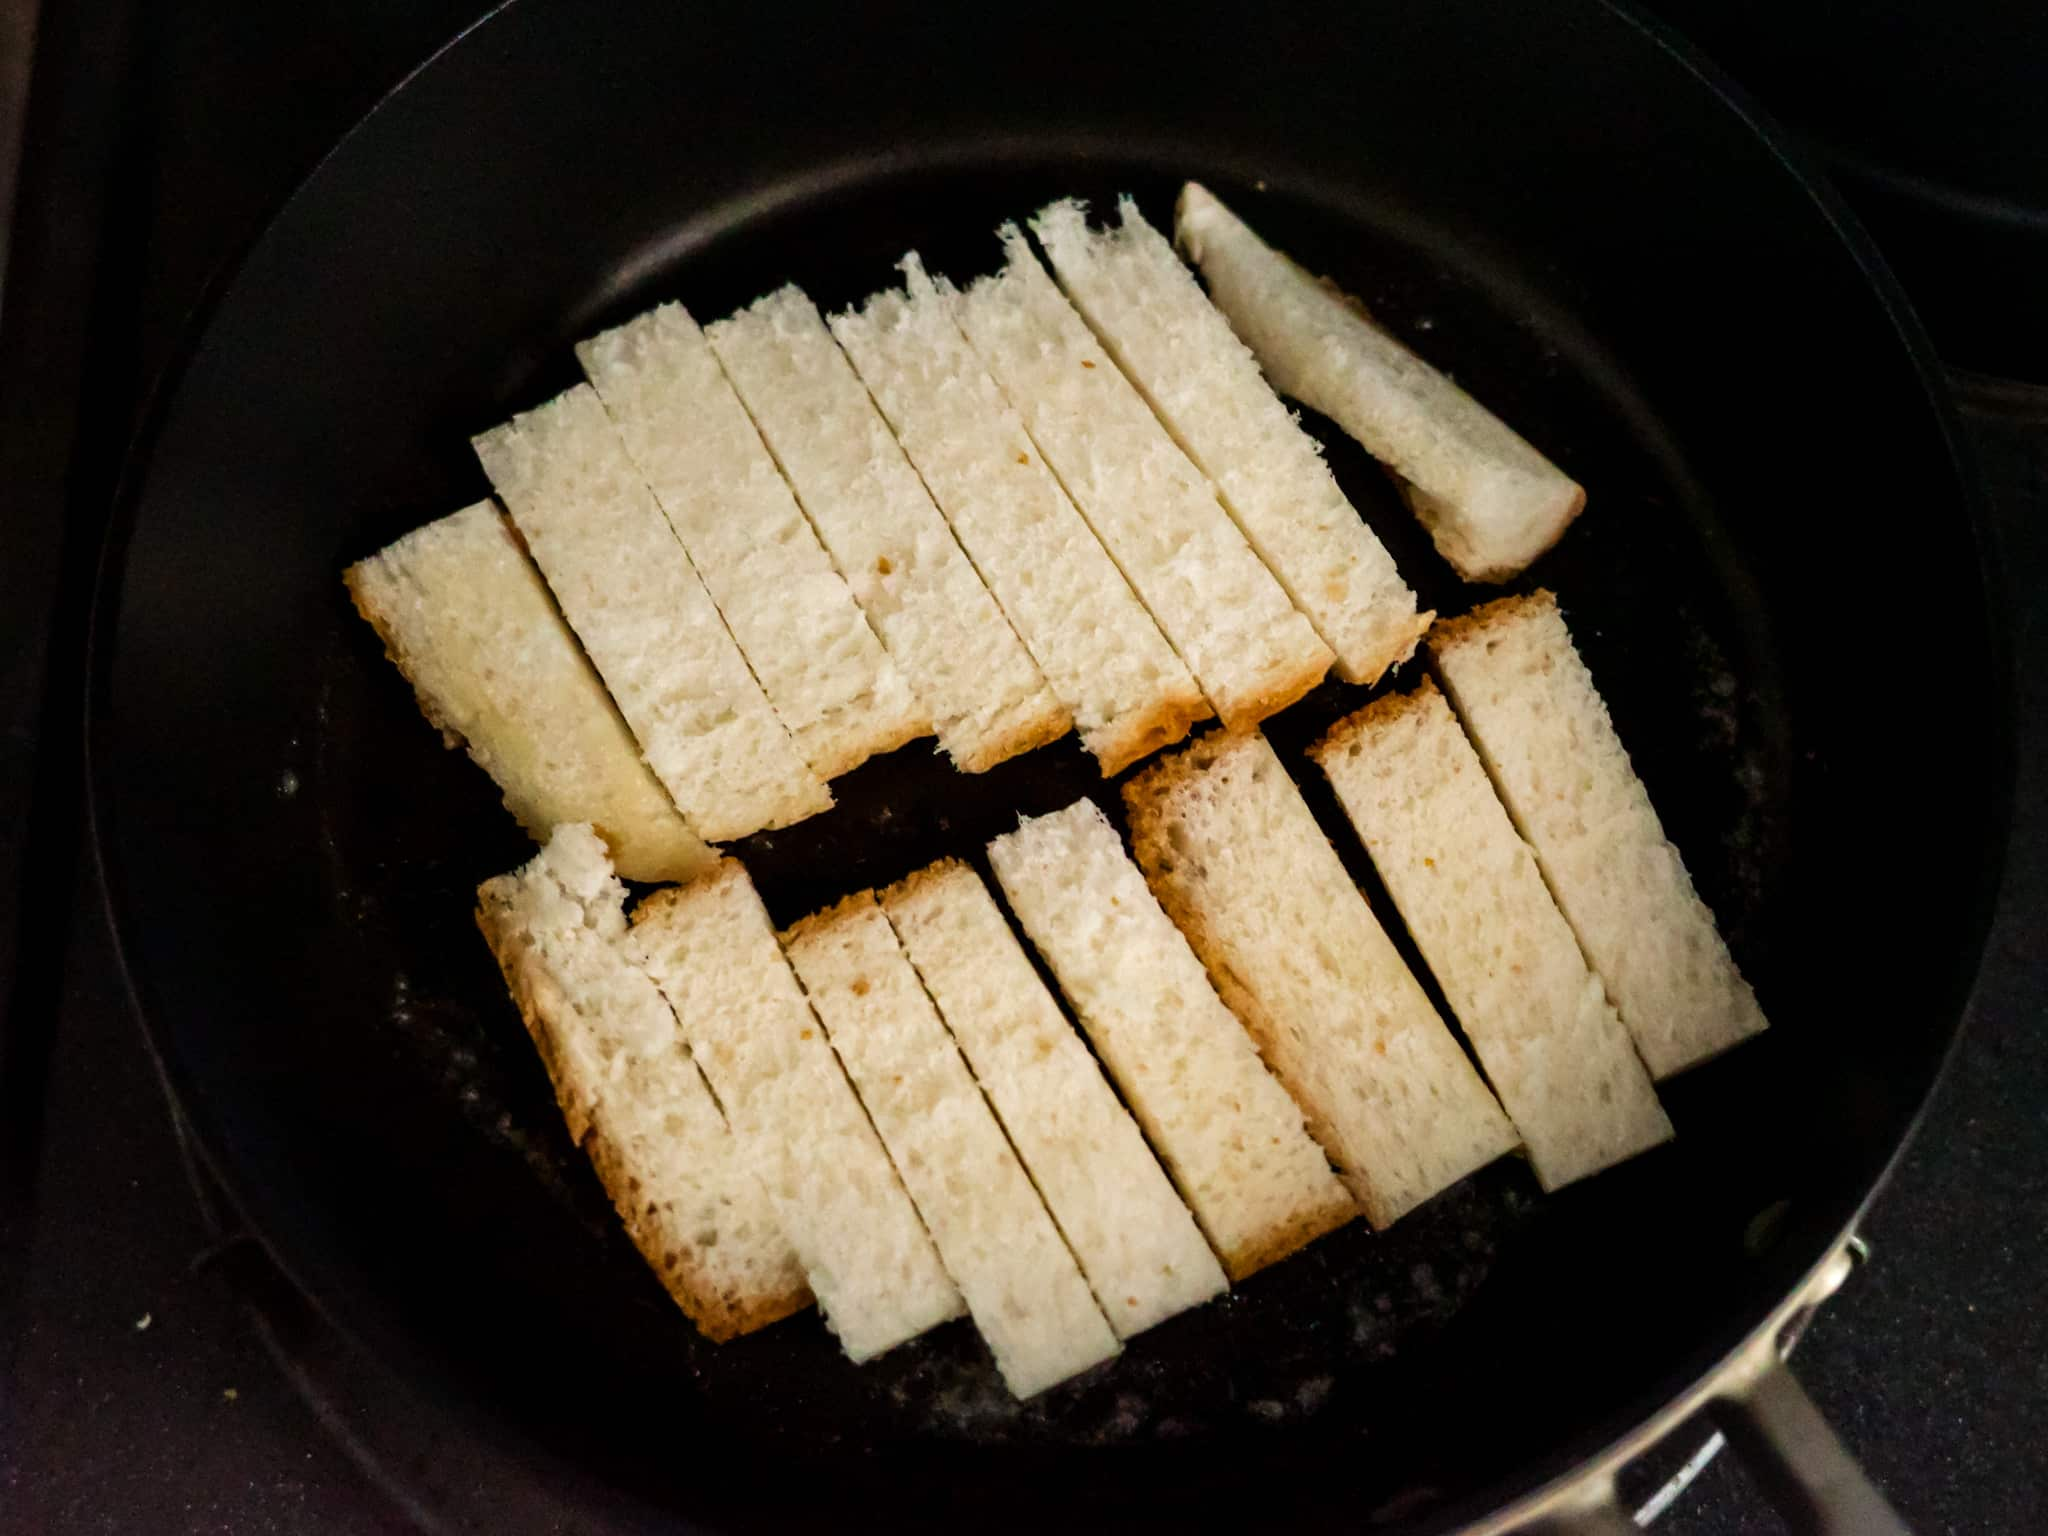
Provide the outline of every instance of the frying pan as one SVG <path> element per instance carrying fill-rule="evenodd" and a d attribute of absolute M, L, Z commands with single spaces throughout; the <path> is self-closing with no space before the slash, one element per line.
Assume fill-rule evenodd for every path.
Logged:
<path fill-rule="evenodd" d="M 1985 932 L 2008 812 L 2007 687 L 1957 441 L 1924 341 L 1861 235 L 1742 99 L 1665 34 L 1592 0 L 1506 8 L 1485 0 L 1161 14 L 1056 1 L 1019 13 L 899 5 L 702 7 L 519 0 L 413 75 L 314 172 L 215 296 L 131 466 L 98 597 L 88 744 L 96 841 L 128 977 L 208 1162 L 284 1271 L 351 1338 L 547 1474 L 589 1529 L 750 1529 L 833 1523 L 1151 1526 L 1323 1520 L 1424 1529 L 1596 1520 L 1610 1467 L 1692 1405 L 1713 1399 L 1818 1518 L 1813 1481 L 1845 1476 L 1775 1362 L 1903 1141 L 1952 1042 Z M 528 855 L 482 775 L 439 745 L 341 593 L 342 565 L 484 490 L 466 437 L 570 381 L 572 341 L 663 297 L 710 317 L 790 279 L 833 308 L 884 284 L 906 247 L 958 278 L 994 265 L 993 225 L 1059 195 L 1135 193 L 1157 221 L 1183 177 L 1203 178 L 1281 246 L 1346 283 L 1590 488 L 1590 510 L 1528 577 L 1557 589 L 1626 744 L 1775 1028 L 1665 1087 L 1674 1144 L 1551 1197 L 1504 1159 L 1379 1235 L 1356 1225 L 1134 1342 L 1116 1365 L 1025 1406 L 1008 1403 L 964 1324 L 854 1370 L 810 1319 L 719 1348 L 703 1344 L 632 1252 L 561 1123 L 470 917 L 474 884 Z M 1070 742 L 965 780 L 919 745 L 842 780 L 834 813 L 740 847 L 778 921 L 1087 794 L 1116 799 Z M 1338 475 L 1431 606 L 1472 603 L 1356 448 L 1322 430 Z M 1269 729 L 1379 910 L 1391 911 L 1298 749 L 1364 692 L 1328 684 Z"/>

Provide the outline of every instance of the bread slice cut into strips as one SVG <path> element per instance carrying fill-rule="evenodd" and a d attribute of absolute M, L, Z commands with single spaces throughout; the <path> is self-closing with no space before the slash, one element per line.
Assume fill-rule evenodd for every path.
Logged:
<path fill-rule="evenodd" d="M 1766 1019 L 1663 827 L 1549 591 L 1488 604 L 1463 618 L 1438 623 L 1426 641 L 1437 675 L 1551 890 L 1653 1075 L 1660 1078 L 1698 1063 L 1765 1029 Z"/>
<path fill-rule="evenodd" d="M 903 263 L 904 287 L 875 294 L 857 310 L 833 316 L 828 322 L 971 560 L 1031 653 L 1107 777 L 1182 736 L 1211 711 L 1197 684 L 1062 488 L 955 322 L 948 301 L 913 253 Z"/>
<path fill-rule="evenodd" d="M 826 781 L 930 731 L 931 722 L 865 618 L 797 502 L 698 327 L 682 306 L 671 302 L 578 345 L 578 357 L 771 703 L 813 772 Z"/>
<path fill-rule="evenodd" d="M 695 830 L 716 842 L 791 823 L 830 807 L 831 795 L 784 730 L 593 389 L 582 384 L 474 440 L 476 452 L 560 606 L 640 744 L 644 758 Z"/>
<path fill-rule="evenodd" d="M 1475 752 L 1436 686 L 1427 680 L 1415 692 L 1385 696 L 1342 721 L 1310 752 L 1325 773 L 1513 1122 L 1546 1190 L 1582 1178 L 1668 1139 L 1672 1130 L 1632 1042 L 1541 877 L 1533 855 L 1515 830 Z"/>
<path fill-rule="evenodd" d="M 789 956 L 900 1172 L 1010 1391 L 1028 1398 L 1114 1355 L 1120 1347 L 1057 1228 L 902 950 L 872 892 L 862 892 L 796 925 L 783 938 Z"/>
<path fill-rule="evenodd" d="M 705 328 L 710 345 L 867 617 L 934 722 L 940 743 L 962 772 L 978 772 L 1065 735 L 1073 723 L 969 560 L 812 302 L 790 285 Z"/>
<path fill-rule="evenodd" d="M 635 1244 L 687 1315 L 713 1341 L 765 1326 L 810 1304 L 810 1291 L 771 1202 L 693 1061 L 668 1003 L 627 951 L 624 893 L 591 829 L 570 823 L 557 829 L 542 852 L 521 869 L 485 882 L 478 891 L 478 921 L 554 1085 L 571 1137 L 589 1156 Z"/>
<path fill-rule="evenodd" d="M 729 859 L 690 886 L 663 889 L 644 900 L 634 913 L 633 940 L 649 972 L 666 995 L 751 1164 L 760 1174 L 828 1325 L 853 1361 L 866 1360 L 960 1314 L 963 1302 L 798 984 L 754 888 L 739 862 Z"/>
<path fill-rule="evenodd" d="M 961 326 L 1070 495 L 1227 725 L 1247 728 L 1294 701 L 1323 677 L 1334 658 L 1232 521 L 1207 478 L 1188 459 L 1049 277 L 1016 225 L 999 231 L 1007 260 L 1001 272 L 975 282 L 955 299 Z"/>
<path fill-rule="evenodd" d="M 1277 396 L 1249 352 L 1162 235 L 1126 197 L 1114 227 L 1090 229 L 1083 204 L 1067 199 L 1042 209 L 1030 223 L 1063 290 L 1187 456 L 1209 477 L 1242 533 L 1336 657 L 1336 671 L 1347 682 L 1368 684 L 1410 656 L 1429 621 L 1383 545 L 1344 494 L 1314 441 Z"/>
<path fill-rule="evenodd" d="M 1114 827 L 1094 803 L 1084 800 L 1050 815 L 1030 819 L 989 845 L 989 860 L 1009 904 L 1233 1280 L 1242 1279 L 1358 1215 L 1357 1207 L 1304 1126 L 1301 1110 L 1264 1065 L 1245 1030 L 1216 994 L 1188 943 L 1154 898 Z"/>
<path fill-rule="evenodd" d="M 1266 1060 L 1301 1105 L 1310 1127 L 1374 1225 L 1381 1227 L 1518 1143 L 1509 1121 L 1399 955 L 1262 734 L 1215 733 L 1150 766 L 1125 787 L 1135 855 L 1158 899 L 1202 958 L 1218 991 L 1243 1021 Z"/>
<path fill-rule="evenodd" d="M 1329 417 L 1401 478 L 1408 502 L 1448 562 L 1467 580 L 1497 582 L 1515 576 L 1554 544 L 1585 504 L 1584 490 L 1477 400 L 1384 329 L 1355 299 L 1310 274 L 1264 242 L 1205 188 L 1189 182 L 1180 197 L 1175 238 L 1201 271 L 1212 298 L 1277 389 Z"/>
<path fill-rule="evenodd" d="M 375 628 L 393 662 L 412 684 L 422 711 L 452 745 L 460 743 L 497 783 L 508 809 L 539 842 L 562 823 L 592 823 L 623 875 L 644 881 L 683 881 L 707 867 L 715 855 L 685 821 L 644 762 L 630 732 L 557 609 L 541 577 L 497 507 L 486 500 L 421 527 L 346 570 L 344 580 L 359 612 Z"/>
<path fill-rule="evenodd" d="M 1226 1290 L 1227 1280 L 1188 1210 L 1086 1048 L 1047 991 L 980 878 L 965 864 L 947 859 L 915 874 L 882 894 L 882 905 L 916 970 L 975 1073 L 1118 1336 L 1125 1339 Z"/>

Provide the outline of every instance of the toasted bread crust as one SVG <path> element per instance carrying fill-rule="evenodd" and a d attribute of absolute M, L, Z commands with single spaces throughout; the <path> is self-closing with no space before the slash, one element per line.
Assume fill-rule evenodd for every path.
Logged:
<path fill-rule="evenodd" d="M 1198 692 L 1176 692 L 1158 701 L 1152 708 L 1122 719 L 1095 732 L 1084 733 L 1084 746 L 1097 758 L 1103 778 L 1111 778 L 1156 751 L 1181 741 L 1194 726 L 1214 716 L 1207 700 Z"/>
<path fill-rule="evenodd" d="M 1528 614 L 1539 614 L 1546 610 L 1555 611 L 1558 606 L 1555 594 L 1547 588 L 1539 588 L 1527 594 L 1509 595 L 1485 603 L 1462 615 L 1437 619 L 1428 629 L 1425 645 L 1432 652 L 1443 646 L 1459 644 L 1483 635 L 1496 624 Z"/>
<path fill-rule="evenodd" d="M 830 905 L 800 919 L 779 933 L 778 938 L 786 950 L 813 932 L 834 927 L 850 911 L 875 906 L 878 900 L 877 893 L 871 888 L 865 888 L 848 894 Z"/>
<path fill-rule="evenodd" d="M 493 954 L 528 1033 L 546 1069 L 573 1142 L 586 1153 L 635 1246 L 683 1312 L 712 1342 L 723 1342 L 787 1317 L 811 1304 L 811 1293 L 800 1281 L 791 1289 L 746 1296 L 721 1291 L 687 1247 L 672 1247 L 657 1218 L 658 1207 L 641 1199 L 637 1180 L 628 1172 L 623 1151 L 594 1123 L 565 1068 L 542 988 L 547 985 L 545 975 L 528 962 L 528 944 L 519 930 L 498 921 L 491 908 L 492 881 L 483 886 L 474 918 Z"/>
<path fill-rule="evenodd" d="M 411 686 L 421 712 L 442 736 L 446 746 L 451 749 L 466 746 L 465 738 L 448 720 L 439 702 L 422 684 L 414 668 L 409 651 L 402 645 L 383 610 L 374 603 L 362 584 L 359 566 L 351 566 L 343 572 L 343 581 L 356 610 L 378 636 L 387 657 Z M 544 835 L 546 829 L 525 828 L 530 833 Z"/>
<path fill-rule="evenodd" d="M 1340 1193 L 1322 1204 L 1299 1210 L 1251 1240 L 1238 1244 L 1231 1252 L 1218 1255 L 1233 1285 L 1302 1249 L 1311 1242 L 1359 1217 L 1360 1206 L 1338 1186 Z"/>
<path fill-rule="evenodd" d="M 1390 636 L 1381 650 L 1373 654 L 1368 665 L 1362 668 L 1348 668 L 1340 657 L 1333 669 L 1341 680 L 1350 684 L 1369 686 L 1411 658 L 1436 619 L 1435 611 L 1422 611 L 1414 616 Z"/>
<path fill-rule="evenodd" d="M 820 752 L 817 760 L 811 763 L 812 770 L 822 779 L 829 781 L 852 771 L 870 758 L 886 753 L 933 734 L 933 725 L 921 709 L 916 715 L 890 720 L 879 711 L 868 711 L 864 720 L 850 730 L 831 752 Z"/>
<path fill-rule="evenodd" d="M 1327 756 L 1341 753 L 1366 734 L 1420 708 L 1440 693 L 1434 678 L 1425 676 L 1414 689 L 1404 693 L 1388 693 L 1334 723 L 1326 733 L 1308 748 L 1307 755 L 1321 766 Z"/>
<path fill-rule="evenodd" d="M 1267 676 L 1252 690 L 1218 701 L 1218 714 L 1227 730 L 1249 731 L 1267 718 L 1297 701 L 1321 682 L 1335 661 L 1334 653 L 1325 645 L 1318 642 L 1320 657 Z"/>
<path fill-rule="evenodd" d="M 718 1290 L 687 1247 L 668 1247 L 668 1238 L 654 1218 L 655 1206 L 638 1198 L 621 1150 L 596 1127 L 581 1142 L 634 1244 L 682 1310 L 708 1339 L 718 1343 L 754 1331 L 804 1309 L 813 1301 L 808 1287 L 799 1282 L 789 1289 L 748 1296 Z"/>
<path fill-rule="evenodd" d="M 1235 733 L 1218 731 L 1195 742 L 1172 757 L 1153 764 L 1123 787 L 1134 857 L 1155 897 L 1183 934 L 1224 1002 L 1243 1024 L 1264 1059 L 1278 1028 L 1271 1015 L 1238 978 L 1222 945 L 1198 906 L 1188 901 L 1169 873 L 1177 859 L 1168 835 L 1173 793 L 1235 743 Z M 1341 1144 L 1332 1127 L 1313 1105 L 1301 1101 L 1290 1088 L 1310 1135 L 1335 1164 Z M 1384 1208 L 1376 1211 L 1357 1186 L 1357 1174 L 1343 1176 L 1376 1226 L 1386 1226 L 1394 1214 Z"/>
<path fill-rule="evenodd" d="M 1071 713 L 1047 691 L 1043 691 L 965 753 L 949 753 L 960 772 L 972 774 L 984 772 L 1012 758 L 1057 741 L 1074 728 Z"/>

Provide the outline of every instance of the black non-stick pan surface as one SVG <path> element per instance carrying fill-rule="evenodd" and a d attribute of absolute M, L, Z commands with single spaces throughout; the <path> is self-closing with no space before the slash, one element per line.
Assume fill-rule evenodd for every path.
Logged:
<path fill-rule="evenodd" d="M 1095 4 L 1000 8 L 609 5 L 521 0 L 414 76 L 315 172 L 218 295 L 134 465 L 101 596 L 90 741 L 98 842 L 129 976 L 207 1156 L 283 1267 L 344 1330 L 624 1524 L 1117 1523 L 1327 1519 L 1440 1523 L 1495 1506 L 1598 1449 L 1714 1365 L 1825 1251 L 1894 1156 L 1950 1041 L 1977 961 L 2005 818 L 2004 696 L 1964 480 L 1919 336 L 1858 235 L 1727 95 L 1657 34 L 1601 4 L 1472 1 L 1143 13 Z M 441 746 L 342 593 L 343 564 L 485 491 L 467 437 L 572 380 L 571 342 L 654 301 L 679 297 L 706 320 L 790 279 L 833 308 L 886 284 L 905 248 L 959 279 L 996 264 L 992 227 L 1057 195 L 1134 193 L 1158 223 L 1183 177 L 1203 178 L 1280 245 L 1349 286 L 1590 488 L 1588 512 L 1524 582 L 1554 587 L 1650 792 L 1776 1027 L 1665 1088 L 1676 1143 L 1553 1197 L 1505 1159 L 1379 1235 L 1358 1224 L 1132 1343 L 1118 1363 L 1020 1408 L 963 1322 L 856 1370 L 809 1315 L 720 1348 L 704 1344 L 635 1256 L 576 1150 L 470 918 L 474 885 L 530 852 L 481 772 Z M 842 780 L 836 811 L 739 847 L 778 921 L 1088 794 L 1116 800 L 1071 742 L 965 779 L 920 743 Z M 1429 605 L 1457 612 L 1488 594 L 1458 584 L 1359 450 L 1311 417 L 1343 482 Z M 1298 749 L 1365 691 L 1327 684 L 1269 730 L 1389 925 L 1392 910 Z"/>

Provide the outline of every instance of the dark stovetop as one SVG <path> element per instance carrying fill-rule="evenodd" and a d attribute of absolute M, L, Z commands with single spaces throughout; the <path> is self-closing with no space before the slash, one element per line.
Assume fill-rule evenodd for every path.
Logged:
<path fill-rule="evenodd" d="M 41 705 L 40 662 L 77 640 L 78 589 L 51 583 L 65 536 L 75 574 L 143 385 L 163 364 L 206 281 L 321 151 L 389 83 L 482 8 L 475 0 L 321 0 L 286 8 L 238 1 L 197 7 L 44 6 L 22 222 L 0 325 L 0 428 L 7 430 L 0 566 L 1 892 L 26 868 L 38 872 L 20 926 L 0 907 L 0 972 L 13 983 L 0 1128 L 0 1329 L 13 1330 L 12 1380 L 0 1375 L 0 1532 L 348 1532 L 412 1529 L 394 1492 L 468 1529 L 534 1529 L 520 1489 L 488 1486 L 468 1446 L 418 1406 L 382 1395 L 213 1223 L 194 1191 L 142 1034 L 123 997 L 92 876 L 77 861 L 76 786 L 49 752 L 32 786 L 29 747 L 75 733 L 75 705 L 63 690 Z M 2041 914 L 2048 911 L 2048 400 L 1979 393 L 1969 409 L 2002 539 L 2022 688 L 2022 764 L 2015 860 L 1966 1037 L 1919 1136 L 1865 1229 L 1875 1253 L 1801 1345 L 1798 1372 L 1848 1442 L 1919 1531 L 2031 1531 L 2048 1499 L 2048 1336 L 2040 1300 L 2048 1262 L 2048 1036 Z M 1676 1503 L 1657 1528 L 1687 1535 L 1777 1529 L 1742 1473 L 1723 1458 Z M 383 1487 L 345 1449 L 337 1431 L 376 1448 Z"/>

